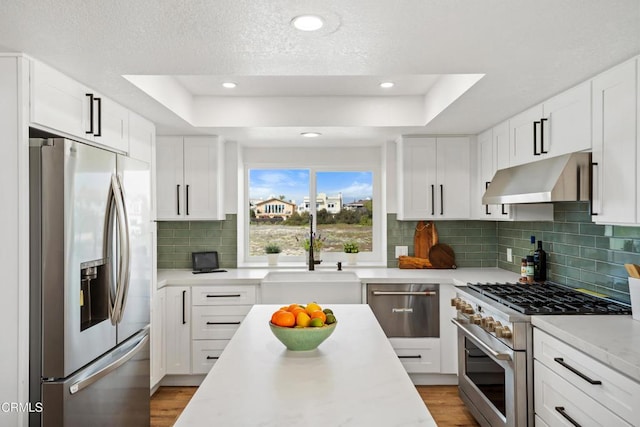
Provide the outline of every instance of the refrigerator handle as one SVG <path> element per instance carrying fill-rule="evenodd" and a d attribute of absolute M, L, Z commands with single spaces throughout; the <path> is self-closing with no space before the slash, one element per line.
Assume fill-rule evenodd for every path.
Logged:
<path fill-rule="evenodd" d="M 117 306 L 116 305 L 117 323 L 121 323 L 128 295 L 128 291 L 130 279 L 131 267 L 130 238 L 130 229 L 128 221 L 128 214 L 126 208 L 124 189 L 120 178 L 117 174 L 112 178 L 116 180 L 118 190 L 115 194 L 116 198 L 116 209 L 118 212 L 120 255 L 120 268 L 118 290 L 121 296 L 116 300 Z"/>
<path fill-rule="evenodd" d="M 130 350 L 117 360 L 113 362 L 82 380 L 75 383 L 70 386 L 70 393 L 73 395 L 86 388 L 117 369 L 131 359 L 149 340 L 149 335 L 147 334 Z"/>

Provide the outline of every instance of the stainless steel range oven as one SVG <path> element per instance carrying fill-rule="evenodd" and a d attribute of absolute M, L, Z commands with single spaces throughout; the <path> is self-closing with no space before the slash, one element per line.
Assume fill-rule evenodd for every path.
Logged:
<path fill-rule="evenodd" d="M 459 394 L 478 422 L 484 426 L 508 426 L 517 427 L 534 425 L 532 328 L 529 316 L 535 314 L 631 314 L 630 307 L 621 303 L 584 294 L 567 287 L 551 283 L 539 284 L 470 284 L 466 287 L 457 287 L 457 294 L 451 304 L 456 307 L 457 316 L 451 321 L 457 326 L 458 342 Z"/>

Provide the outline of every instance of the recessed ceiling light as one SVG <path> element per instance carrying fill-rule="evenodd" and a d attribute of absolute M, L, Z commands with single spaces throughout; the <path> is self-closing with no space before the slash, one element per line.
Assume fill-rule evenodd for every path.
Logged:
<path fill-rule="evenodd" d="M 324 23 L 323 19 L 321 17 L 314 15 L 301 15 L 294 18 L 291 22 L 294 27 L 299 30 L 304 31 L 314 31 L 318 30 L 323 27 Z"/>
<path fill-rule="evenodd" d="M 224 88 L 231 89 L 235 88 L 237 85 L 236 83 L 232 82 L 225 82 L 221 84 Z"/>
<path fill-rule="evenodd" d="M 380 82 L 380 87 L 383 88 L 391 88 L 395 85 L 394 84 L 393 82 L 382 82 L 381 84 Z"/>
<path fill-rule="evenodd" d="M 321 136 L 322 134 L 318 132 L 302 132 L 300 135 L 304 137 L 311 138 L 313 138 Z"/>

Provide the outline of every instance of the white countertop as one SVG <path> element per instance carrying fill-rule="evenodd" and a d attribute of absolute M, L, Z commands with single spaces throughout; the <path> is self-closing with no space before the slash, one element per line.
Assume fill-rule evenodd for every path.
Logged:
<path fill-rule="evenodd" d="M 409 269 L 387 268 L 344 268 L 343 271 L 353 271 L 363 283 L 391 283 L 399 281 L 412 281 L 418 283 L 430 282 L 463 285 L 469 282 L 502 282 L 517 281 L 519 277 L 516 273 L 497 268 L 469 268 L 447 269 Z M 259 284 L 270 271 L 297 271 L 304 273 L 305 269 L 293 269 L 241 268 L 239 269 L 230 269 L 226 272 L 201 274 L 192 274 L 190 270 L 158 270 L 158 287 L 177 285 L 197 285 L 230 284 L 238 285 L 245 284 Z M 318 269 L 315 271 L 335 271 L 335 269 Z"/>
<path fill-rule="evenodd" d="M 267 426 L 300 425 L 307 427 L 323 426 L 436 426 L 435 422 L 419 395 L 368 305 L 330 305 L 339 321 L 334 333 L 315 350 L 308 352 L 290 352 L 270 332 L 268 321 L 278 305 L 254 305 L 246 318 L 175 424 L 176 427 L 219 426 Z"/>
<path fill-rule="evenodd" d="M 631 315 L 570 315 L 566 316 L 558 315 L 551 316 L 532 316 L 532 324 L 536 327 L 563 341 L 605 364 L 615 369 L 636 381 L 640 382 L 640 321 L 633 320 Z"/>

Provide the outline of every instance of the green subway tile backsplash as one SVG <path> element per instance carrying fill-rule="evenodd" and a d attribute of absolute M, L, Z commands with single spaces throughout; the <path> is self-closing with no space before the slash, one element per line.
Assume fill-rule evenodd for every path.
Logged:
<path fill-rule="evenodd" d="M 457 267 L 496 267 L 497 263 L 496 259 L 497 255 L 496 251 L 498 244 L 496 233 L 496 226 L 495 222 L 479 221 L 464 221 L 435 221 L 439 242 L 448 244 L 455 251 Z M 387 214 L 387 267 L 392 268 L 398 267 L 398 261 L 395 257 L 395 246 L 408 246 L 409 255 L 413 255 L 414 251 L 413 240 L 417 221 L 398 221 L 395 214 Z"/>
<path fill-rule="evenodd" d="M 563 202 L 554 204 L 554 222 L 525 222 L 497 223 L 498 267 L 516 272 L 520 271 L 520 258 L 527 255 L 533 248 L 528 238 L 534 234 L 537 240 L 542 240 L 544 249 L 547 253 L 549 279 L 572 287 L 583 288 L 602 293 L 625 302 L 630 302 L 626 269 L 622 264 L 627 263 L 640 264 L 640 227 L 606 226 L 591 223 L 588 202 Z M 506 248 L 512 248 L 514 256 L 513 262 L 506 262 Z"/>
<path fill-rule="evenodd" d="M 191 253 L 202 251 L 217 251 L 221 268 L 237 268 L 237 224 L 236 215 L 228 214 L 225 221 L 168 221 L 158 222 L 158 268 L 173 269 L 191 268 Z"/>

